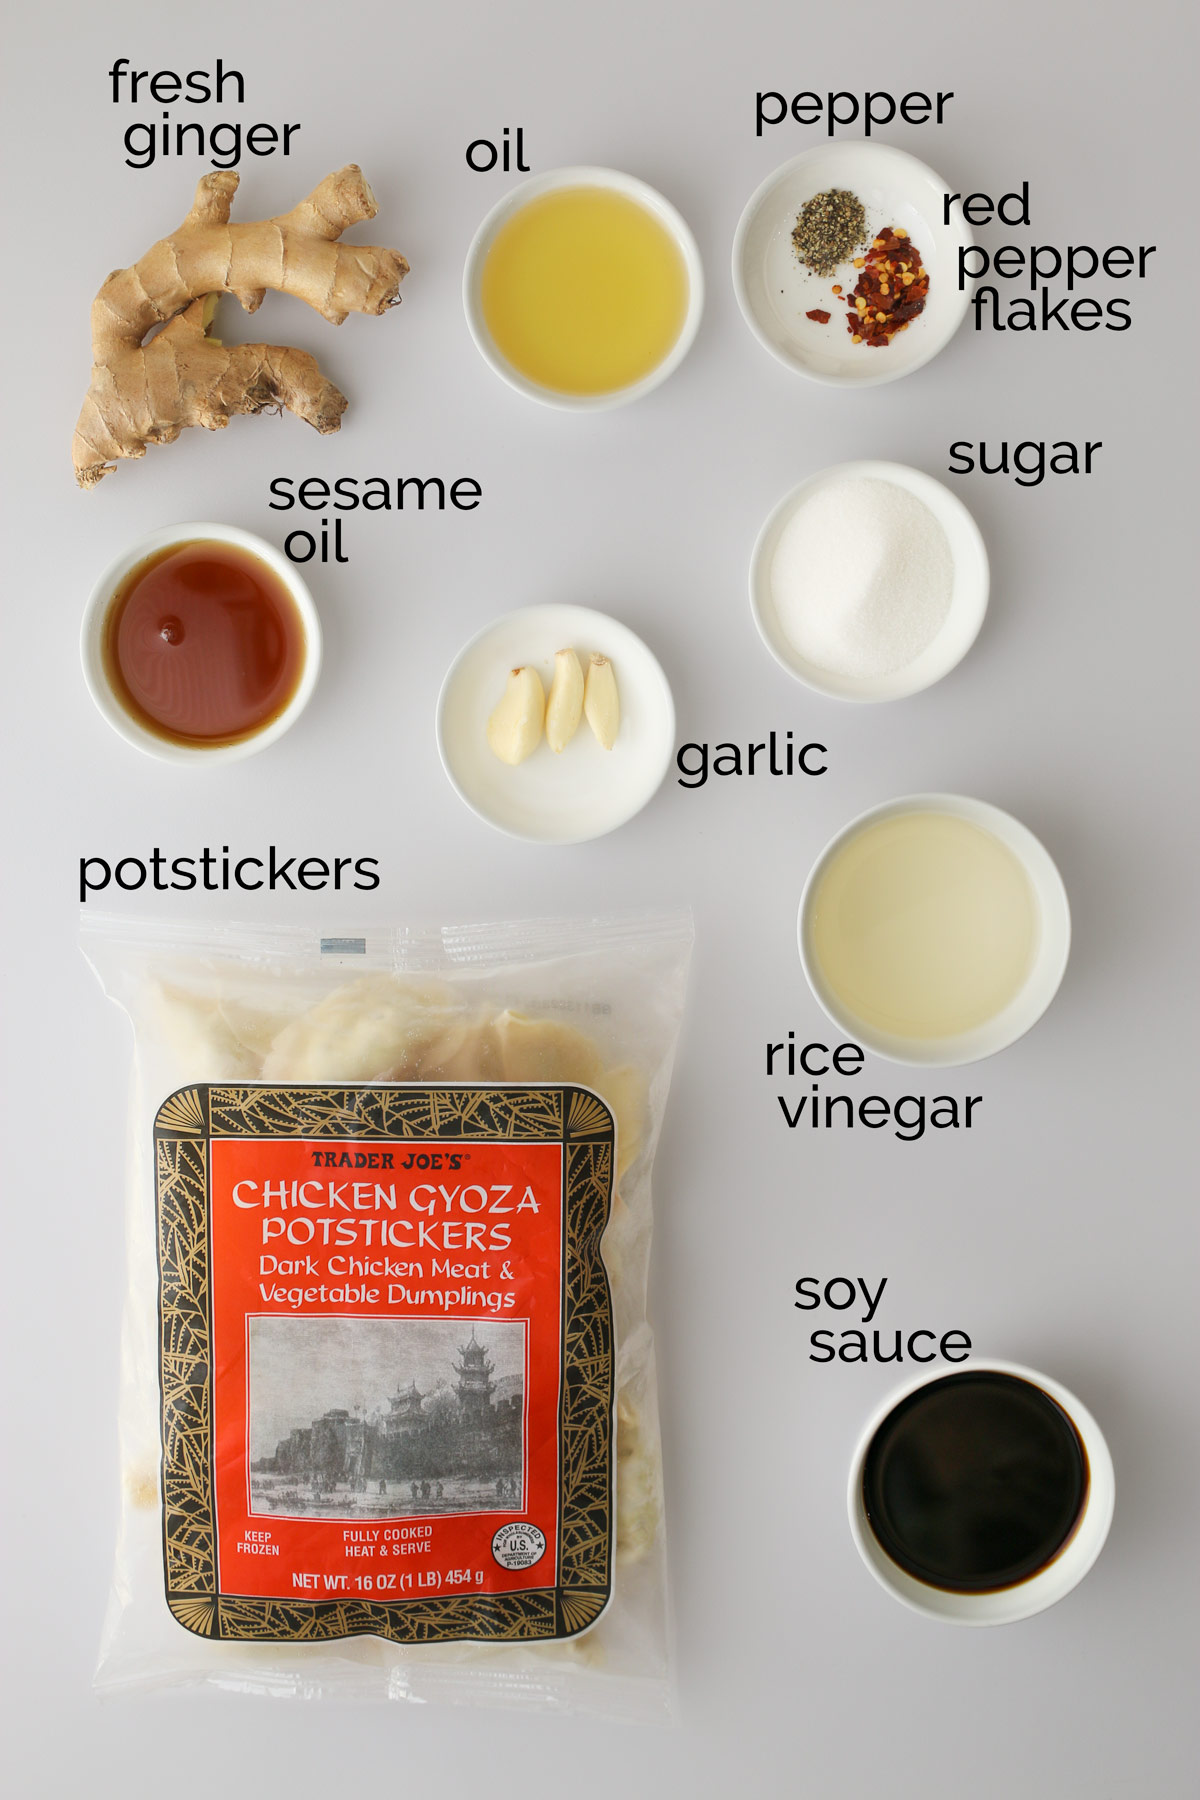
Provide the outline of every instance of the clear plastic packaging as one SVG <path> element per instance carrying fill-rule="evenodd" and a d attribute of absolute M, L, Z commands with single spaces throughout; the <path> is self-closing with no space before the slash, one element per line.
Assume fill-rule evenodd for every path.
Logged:
<path fill-rule="evenodd" d="M 115 1576 L 96 1681 L 101 1691 L 199 1684 L 279 1696 L 445 1700 L 652 1718 L 670 1711 L 669 1627 L 653 1341 L 645 1310 L 651 1222 L 650 1176 L 682 1013 L 692 928 L 686 911 L 433 929 L 404 927 L 324 940 L 307 927 L 169 926 L 83 915 L 81 946 L 109 996 L 128 1012 L 136 1040 L 127 1208 L 128 1290 L 123 1330 L 120 1435 L 122 1510 Z M 612 1302 L 609 1359 L 597 1438 L 609 1434 L 612 1504 L 606 1520 L 609 1589 L 594 1621 L 561 1605 L 557 1630 L 509 1641 L 400 1641 L 378 1633 L 369 1618 L 408 1619 L 400 1608 L 296 1604 L 284 1642 L 225 1635 L 212 1621 L 226 1602 L 167 1604 L 163 1539 L 171 1565 L 170 1495 L 169 1390 L 178 1356 L 164 1314 L 177 1273 L 163 1245 L 163 1145 L 174 1156 L 186 1127 L 169 1123 L 207 1107 L 215 1143 L 220 1119 L 257 1111 L 275 1095 L 414 1103 L 424 1095 L 518 1094 L 530 1084 L 567 1114 L 603 1121 L 592 1159 L 610 1184 L 611 1205 L 600 1246 Z M 264 1455 L 245 1432 L 245 1492 L 303 1517 L 295 1528 L 327 1541 L 332 1518 L 392 1519 L 391 1535 L 442 1528 L 436 1510 L 482 1505 L 520 1514 L 518 1477 L 488 1480 L 486 1501 L 455 1501 L 455 1492 L 484 1493 L 482 1466 L 427 1464 L 468 1470 L 443 1481 L 393 1478 L 417 1452 L 397 1448 L 405 1407 L 428 1442 L 462 1442 L 471 1380 L 484 1384 L 470 1442 L 492 1446 L 502 1405 L 521 1411 L 520 1378 L 490 1382 L 473 1326 L 453 1384 L 377 1397 L 379 1406 L 325 1414 L 358 1448 L 324 1475 L 313 1472 L 318 1418 Z M 296 1642 L 295 1612 L 326 1619 L 322 1641 Z M 500 1329 L 483 1314 L 480 1344 L 500 1343 Z M 207 1425 L 195 1455 L 219 1455 Z M 261 1538 L 284 1530 L 265 1512 Z M 316 1390 L 305 1374 L 294 1404 Z M 524 1458 L 531 1463 L 528 1400 Z M 263 1233 L 285 1226 L 262 1214 Z"/>

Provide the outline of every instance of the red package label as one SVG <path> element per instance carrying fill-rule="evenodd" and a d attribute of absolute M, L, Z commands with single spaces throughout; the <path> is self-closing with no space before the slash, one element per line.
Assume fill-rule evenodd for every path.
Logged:
<path fill-rule="evenodd" d="M 563 1636 L 592 1624 L 607 1601 L 611 1575 L 612 1310 L 598 1245 L 610 1204 L 614 1126 L 605 1106 L 585 1090 L 404 1088 L 195 1088 L 161 1107 L 156 1128 L 162 1295 L 165 1543 L 168 1602 L 182 1624 L 211 1636 L 282 1638 L 378 1633 L 407 1641 Z"/>

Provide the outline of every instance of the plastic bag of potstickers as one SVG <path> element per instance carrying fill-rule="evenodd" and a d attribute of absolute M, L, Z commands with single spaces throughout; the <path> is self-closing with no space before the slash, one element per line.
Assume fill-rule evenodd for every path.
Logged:
<path fill-rule="evenodd" d="M 104 1690 L 206 1683 L 263 1694 L 484 1702 L 650 1717 L 670 1709 L 666 1574 L 653 1344 L 645 1313 L 652 1167 L 683 1006 L 691 917 L 675 913 L 428 930 L 402 928 L 331 940 L 299 928 L 160 926 L 84 917 L 83 951 L 135 1030 L 135 1072 L 127 1217 L 129 1283 L 122 1346 L 120 1538 L 96 1684 Z"/>

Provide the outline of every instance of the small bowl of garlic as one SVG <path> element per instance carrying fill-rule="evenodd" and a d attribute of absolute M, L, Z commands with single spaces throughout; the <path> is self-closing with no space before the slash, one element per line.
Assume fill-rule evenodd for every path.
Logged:
<path fill-rule="evenodd" d="M 456 793 L 476 815 L 510 836 L 534 842 L 567 844 L 587 841 L 618 828 L 643 808 L 660 787 L 674 755 L 675 711 L 669 684 L 654 654 L 629 628 L 609 616 L 585 607 L 552 604 L 524 608 L 488 625 L 462 649 L 446 674 L 437 705 L 437 743 L 443 767 Z"/>

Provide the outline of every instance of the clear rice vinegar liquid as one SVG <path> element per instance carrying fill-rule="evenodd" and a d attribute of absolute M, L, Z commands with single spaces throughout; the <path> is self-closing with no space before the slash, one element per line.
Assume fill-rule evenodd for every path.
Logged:
<path fill-rule="evenodd" d="M 605 394 L 630 386 L 648 376 L 668 355 L 683 328 L 689 297 L 687 268 L 672 235 L 643 204 L 608 188 L 583 186 L 550 191 L 526 203 L 501 227 L 485 260 L 480 289 L 484 319 L 497 348 L 517 372 L 548 390 L 575 395 Z"/>
<path fill-rule="evenodd" d="M 810 915 L 810 946 L 821 976 L 843 1005 L 874 1029 L 910 1039 L 942 1039 L 971 1031 L 996 1017 L 1018 995 L 1030 972 L 1038 942 L 1039 914 L 1032 883 L 1015 854 L 990 832 L 965 819 L 936 812 L 916 811 L 875 822 L 847 840 L 830 860 L 815 887 Z"/>

